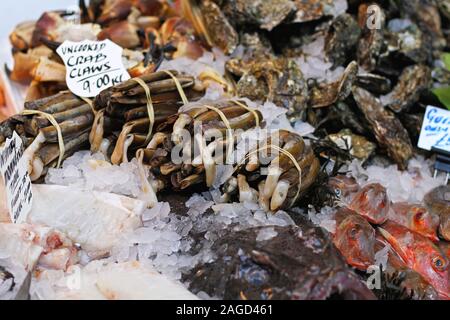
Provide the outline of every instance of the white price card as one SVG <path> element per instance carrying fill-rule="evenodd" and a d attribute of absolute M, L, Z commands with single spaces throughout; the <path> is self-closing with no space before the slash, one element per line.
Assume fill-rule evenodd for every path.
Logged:
<path fill-rule="evenodd" d="M 23 157 L 23 144 L 21 139 L 16 132 L 14 132 L 12 138 L 7 140 L 4 146 L 0 150 L 0 170 L 5 184 L 7 203 L 11 218 L 14 223 L 20 223 L 25 222 L 28 214 L 32 207 L 32 202 L 33 198 L 31 180 L 28 173 L 28 166 L 26 161 Z"/>
<path fill-rule="evenodd" d="M 70 91 L 76 95 L 87 98 L 96 96 L 105 89 L 130 79 L 130 76 L 124 66 L 122 59 L 123 48 L 109 40 L 97 41 L 86 40 L 81 42 L 66 41 L 58 47 L 57 52 L 64 62 L 66 67 L 66 81 Z"/>
<path fill-rule="evenodd" d="M 432 106 L 428 106 L 426 110 L 418 144 L 419 148 L 425 149 L 430 151 L 433 147 L 446 151 L 450 152 L 450 111 L 444 109 L 438 108 Z"/>

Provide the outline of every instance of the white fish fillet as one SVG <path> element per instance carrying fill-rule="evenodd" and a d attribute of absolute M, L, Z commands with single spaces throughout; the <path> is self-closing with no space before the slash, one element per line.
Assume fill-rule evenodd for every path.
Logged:
<path fill-rule="evenodd" d="M 33 206 L 28 218 L 28 223 L 45 225 L 56 229 L 64 233 L 74 242 L 80 245 L 82 249 L 95 256 L 108 253 L 110 249 L 118 243 L 123 235 L 141 226 L 141 220 L 140 216 L 145 209 L 145 205 L 142 201 L 110 193 L 86 191 L 72 187 L 49 185 L 33 185 Z"/>
<path fill-rule="evenodd" d="M 13 275 L 14 279 L 8 279 L 5 281 L 0 280 L 0 299 L 13 299 L 20 288 L 28 273 L 34 270 L 37 265 L 41 267 L 49 267 L 55 269 L 66 269 L 69 264 L 77 263 L 77 253 L 71 242 L 60 233 L 48 227 L 36 226 L 25 224 L 0 223 L 0 266 Z M 13 290 L 9 290 L 13 281 L 14 285 Z"/>
<path fill-rule="evenodd" d="M 33 270 L 37 263 L 41 255 L 44 251 L 44 248 L 40 245 L 38 237 L 39 236 L 33 226 L 22 224 L 18 224 L 0 223 L 0 259 L 8 259 L 21 266 L 27 271 Z"/>
<path fill-rule="evenodd" d="M 39 274 L 38 278 L 34 278 L 32 284 L 30 292 L 32 299 L 53 300 L 163 300 L 197 300 L 198 298 L 187 290 L 182 284 L 171 280 L 160 274 L 151 267 L 144 266 L 140 263 L 136 261 L 123 263 L 108 263 L 104 261 L 93 261 L 85 267 L 74 266 L 66 273 L 55 271 L 45 271 Z"/>

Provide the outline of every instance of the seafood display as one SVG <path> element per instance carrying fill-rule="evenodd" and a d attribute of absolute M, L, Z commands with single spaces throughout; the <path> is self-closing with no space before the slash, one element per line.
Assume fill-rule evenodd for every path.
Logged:
<path fill-rule="evenodd" d="M 7 175 L 0 175 L 0 299 L 81 300 L 147 299 L 309 300 L 450 300 L 450 188 L 447 181 L 450 171 L 447 136 L 427 151 L 418 142 L 424 129 L 435 135 L 448 131 L 449 121 L 443 117 L 429 119 L 427 106 L 450 110 L 450 7 L 446 1 L 251 0 L 81 0 L 77 10 L 47 11 L 32 21 L 19 23 L 10 34 L 13 65 L 6 69 L 10 82 L 26 84 L 27 92 L 22 111 L 0 122 L 0 173 L 10 170 Z M 58 48 L 66 42 L 101 41 L 108 39 L 123 49 L 117 57 L 130 77 L 99 87 L 97 96 L 76 94 Z M 23 159 L 32 183 L 32 205 L 21 225 L 13 223 L 10 172 L 15 168 L 3 158 L 4 147 L 16 133 L 23 142 Z M 441 127 L 425 127 L 424 120 L 432 121 Z"/>

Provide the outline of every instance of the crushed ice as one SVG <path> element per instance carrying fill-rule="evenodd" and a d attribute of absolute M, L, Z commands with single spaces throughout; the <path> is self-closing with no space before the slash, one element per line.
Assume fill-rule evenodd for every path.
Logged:
<path fill-rule="evenodd" d="M 65 161 L 61 169 L 56 169 L 50 168 L 44 183 L 58 185 L 79 187 L 84 189 L 98 191 L 114 193 L 127 196 L 138 197 L 141 193 L 141 183 L 139 177 L 137 160 L 135 159 L 128 163 L 123 163 L 119 166 L 111 165 L 102 154 L 97 154 L 91 155 L 90 151 L 82 151 L 76 153 Z"/>
<path fill-rule="evenodd" d="M 333 208 L 328 206 L 321 208 L 320 212 L 317 212 L 315 208 L 311 205 L 308 209 L 308 216 L 311 222 L 317 226 L 321 227 L 327 231 L 333 234 L 336 232 L 336 224 L 335 215 L 336 209 Z"/>
<path fill-rule="evenodd" d="M 253 227 L 266 226 L 286 226 L 296 224 L 285 211 L 280 211 L 274 214 L 264 212 L 257 204 L 249 203 L 222 204 L 212 201 L 213 196 L 209 192 L 194 195 L 185 203 L 188 210 L 184 217 L 170 212 L 168 203 L 159 203 L 143 215 L 144 219 L 144 226 L 136 231 L 118 247 L 114 249 L 110 259 L 117 261 L 124 261 L 137 259 L 143 263 L 149 263 L 162 273 L 175 280 L 181 280 L 183 274 L 187 273 L 200 263 L 206 263 L 215 261 L 215 256 L 211 249 L 215 241 L 225 232 L 229 230 L 238 231 Z M 268 240 L 277 235 L 275 230 L 265 229 L 266 231 L 258 238 Z"/>
<path fill-rule="evenodd" d="M 370 183 L 379 183 L 386 187 L 391 201 L 396 202 L 409 202 L 413 203 L 422 202 L 425 194 L 444 183 L 444 177 L 440 177 L 434 179 L 431 172 L 432 162 L 420 156 L 417 156 L 410 160 L 408 165 L 408 169 L 404 171 L 400 171 L 396 165 L 384 166 L 374 165 L 368 166 L 365 170 L 362 166 L 360 161 L 354 160 L 347 169 L 357 180 L 360 185 L 364 185 Z"/>

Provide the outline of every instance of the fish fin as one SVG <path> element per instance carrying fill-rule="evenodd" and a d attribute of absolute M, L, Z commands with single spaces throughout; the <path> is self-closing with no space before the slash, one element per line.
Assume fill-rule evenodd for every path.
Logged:
<path fill-rule="evenodd" d="M 388 242 L 391 246 L 394 251 L 397 252 L 397 253 L 404 262 L 406 262 L 407 255 L 405 251 L 400 247 L 402 246 L 397 245 L 397 242 L 395 238 L 386 230 L 380 227 L 378 227 L 378 230 L 381 234 Z"/>

